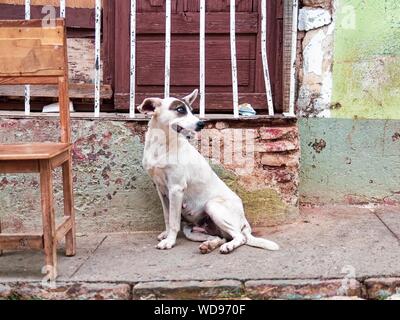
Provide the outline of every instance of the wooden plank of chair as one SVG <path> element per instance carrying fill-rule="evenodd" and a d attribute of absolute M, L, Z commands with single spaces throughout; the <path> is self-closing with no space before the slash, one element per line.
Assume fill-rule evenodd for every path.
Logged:
<path fill-rule="evenodd" d="M 51 159 L 67 151 L 71 148 L 71 144 L 67 143 L 31 143 L 29 144 L 18 144 L 6 145 L 0 144 L 0 161 L 4 161 L 32 160 Z"/>
<path fill-rule="evenodd" d="M 36 28 L 42 28 L 42 23 L 43 23 L 41 19 L 34 19 L 32 20 L 0 20 L 0 28 L 18 27 L 29 28 L 35 27 Z M 63 27 L 64 25 L 64 20 L 62 19 L 54 19 L 55 27 Z"/>
<path fill-rule="evenodd" d="M 72 228 L 73 226 L 73 222 L 70 216 L 65 216 L 63 222 L 57 227 L 56 232 L 56 237 L 57 241 L 59 241 L 63 239 Z"/>
<path fill-rule="evenodd" d="M 21 70 L 24 70 L 24 76 L 62 76 L 64 73 L 64 59 L 62 53 L 64 49 L 61 45 L 43 45 L 41 39 L 0 39 L 0 62 L 1 66 L 0 71 L 0 76 L 5 77 L 13 77 L 21 75 Z"/>
<path fill-rule="evenodd" d="M 43 243 L 43 236 L 40 234 L 0 234 L 0 248 L 3 250 L 23 250 L 27 249 L 38 250 L 42 250 L 44 246 Z"/>
<path fill-rule="evenodd" d="M 38 160 L 26 160 L 20 161 L 10 160 L 8 161 L 0 161 L 0 173 L 6 174 L 23 173 L 38 173 L 39 171 L 39 164 Z"/>

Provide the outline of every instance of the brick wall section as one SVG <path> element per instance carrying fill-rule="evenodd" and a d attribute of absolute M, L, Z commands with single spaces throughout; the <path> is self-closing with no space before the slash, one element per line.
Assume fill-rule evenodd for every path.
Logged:
<path fill-rule="evenodd" d="M 163 229 L 163 220 L 160 202 L 153 185 L 141 165 L 144 137 L 147 127 L 147 121 L 127 121 L 120 118 L 100 119 L 72 119 L 72 126 L 74 146 L 74 187 L 78 232 L 82 233 L 97 232 L 150 231 Z M 251 171 L 245 170 L 252 161 L 244 155 L 243 161 L 234 161 L 229 164 L 215 164 L 215 169 L 228 185 L 238 193 L 244 201 L 247 216 L 254 226 L 265 226 L 293 222 L 298 216 L 298 186 L 299 152 L 298 131 L 294 120 L 277 119 L 273 121 L 260 119 L 255 121 L 211 121 L 201 135 L 233 134 L 250 131 L 254 136 L 254 163 Z M 3 221 L 5 232 L 26 232 L 40 229 L 40 201 L 38 176 L 25 174 L 23 175 L 0 175 L 0 217 Z M 58 119 L 46 117 L 4 117 L 0 117 L 0 143 L 10 143 L 36 141 L 58 141 Z M 59 169 L 55 174 L 56 212 L 62 213 L 62 198 L 61 179 Z"/>

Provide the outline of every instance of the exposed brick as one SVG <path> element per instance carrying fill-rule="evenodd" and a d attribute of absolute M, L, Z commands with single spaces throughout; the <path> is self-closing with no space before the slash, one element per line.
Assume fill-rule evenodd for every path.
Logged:
<path fill-rule="evenodd" d="M 302 4 L 305 6 L 317 7 L 326 8 L 331 8 L 333 0 L 302 0 Z"/>
<path fill-rule="evenodd" d="M 271 153 L 267 153 L 262 155 L 261 162 L 264 165 L 275 167 L 285 166 L 290 167 L 295 167 L 299 165 L 299 158 L 298 154 L 287 154 Z"/>
<path fill-rule="evenodd" d="M 265 142 L 265 148 L 266 152 L 281 152 L 298 150 L 299 149 L 298 144 L 290 141 L 288 141 L 282 140 L 284 141 L 278 140 L 280 141 L 273 141 Z"/>
<path fill-rule="evenodd" d="M 268 140 L 275 140 L 285 138 L 293 138 L 297 137 L 298 131 L 297 127 L 293 126 L 291 127 L 264 127 L 260 128 L 260 133 L 261 139 Z"/>
<path fill-rule="evenodd" d="M 241 282 L 233 280 L 219 280 L 217 281 L 173 281 L 140 283 L 134 286 L 133 291 L 133 298 L 142 300 L 151 299 L 219 299 L 241 297 L 242 291 Z"/>
<path fill-rule="evenodd" d="M 351 287 L 345 292 L 341 292 L 342 284 L 342 280 L 258 280 L 256 281 L 247 281 L 245 284 L 245 294 L 251 298 L 256 299 L 319 299 L 329 297 L 334 297 L 339 295 L 356 296 L 361 296 L 361 287 L 359 282 L 354 280 L 353 287 Z"/>
<path fill-rule="evenodd" d="M 366 291 L 367 289 L 367 295 L 369 299 L 386 299 L 395 294 L 400 292 L 400 278 L 370 278 L 365 281 Z"/>

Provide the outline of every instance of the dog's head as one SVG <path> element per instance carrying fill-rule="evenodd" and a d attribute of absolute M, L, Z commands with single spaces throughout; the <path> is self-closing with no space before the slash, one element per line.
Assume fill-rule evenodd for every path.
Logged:
<path fill-rule="evenodd" d="M 192 113 L 192 106 L 198 95 L 198 90 L 196 89 L 189 95 L 180 99 L 176 98 L 168 98 L 164 99 L 156 98 L 146 98 L 143 102 L 137 109 L 142 113 L 152 116 L 154 121 L 156 121 L 159 126 L 165 128 L 169 128 L 184 136 L 189 139 L 194 136 L 194 132 L 199 132 L 204 128 L 205 124 Z"/>

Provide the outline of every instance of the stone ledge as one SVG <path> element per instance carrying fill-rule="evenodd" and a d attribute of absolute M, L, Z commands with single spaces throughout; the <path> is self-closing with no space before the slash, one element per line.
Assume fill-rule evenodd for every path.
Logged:
<path fill-rule="evenodd" d="M 247 281 L 245 284 L 245 295 L 253 299 L 263 299 L 267 300 L 272 299 L 288 299 L 292 300 L 305 299 L 319 299 L 340 296 L 361 296 L 362 291 L 360 282 L 354 280 L 351 284 L 350 288 L 346 290 L 342 288 L 342 279 L 338 280 L 265 280 Z"/>
<path fill-rule="evenodd" d="M 400 278 L 370 278 L 365 281 L 366 292 L 368 299 L 380 299 L 378 300 L 386 299 L 393 295 L 400 293 Z"/>
<path fill-rule="evenodd" d="M 56 288 L 44 287 L 40 282 L 33 282 L 31 283 L 20 283 L 4 285 L 0 284 L 0 299 L 27 300 L 129 300 L 131 297 L 131 286 L 127 284 L 97 283 L 57 283 Z"/>
<path fill-rule="evenodd" d="M 238 298 L 242 296 L 242 284 L 240 281 L 232 280 L 219 280 L 217 281 L 178 281 L 154 282 L 140 283 L 134 286 L 133 291 L 133 298 L 141 300 L 154 299 L 221 299 Z"/>
<path fill-rule="evenodd" d="M 129 300 L 155 300 L 160 299 L 164 300 L 177 299 L 238 299 L 271 300 L 275 299 L 302 300 L 361 300 L 365 299 L 378 300 L 400 300 L 400 294 L 396 294 L 400 288 L 400 277 L 395 278 L 371 278 L 364 280 L 352 280 L 347 291 L 342 288 L 343 279 L 324 280 L 306 279 L 276 280 L 251 280 L 243 282 L 238 280 L 180 281 L 164 281 L 142 282 L 133 285 L 129 283 L 83 282 L 59 282 L 54 289 L 43 287 L 40 282 L 20 282 L 0 283 L 0 300 Z"/>

